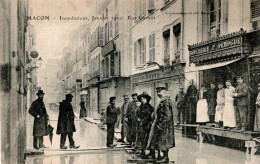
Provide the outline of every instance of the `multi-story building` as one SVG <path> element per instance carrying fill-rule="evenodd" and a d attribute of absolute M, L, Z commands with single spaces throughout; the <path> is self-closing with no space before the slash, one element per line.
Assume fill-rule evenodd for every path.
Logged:
<path fill-rule="evenodd" d="M 99 44 L 102 48 L 100 55 L 100 78 L 98 82 L 99 90 L 99 106 L 99 110 L 104 109 L 108 106 L 109 97 L 113 96 L 117 96 L 117 104 L 121 105 L 123 101 L 122 97 L 125 94 L 131 95 L 130 79 L 129 76 L 131 73 L 131 66 L 128 61 L 131 61 L 131 47 L 129 46 L 131 42 L 131 26 L 132 20 L 125 19 L 131 12 L 131 1 L 111 0 L 102 0 L 98 6 L 98 13 L 97 17 L 103 18 L 97 21 L 99 24 Z"/>
<path fill-rule="evenodd" d="M 26 52 L 25 41 L 27 25 L 28 5 L 28 0 L 14 0 L 10 1 L 0 0 L 0 16 L 1 14 L 0 23 L 0 64 L 1 76 L 0 81 L 1 117 L 1 163 L 16 164 L 25 163 L 26 139 L 26 66 Z"/>
<path fill-rule="evenodd" d="M 248 107 L 248 118 L 250 129 L 252 129 L 254 120 L 254 114 L 256 95 L 256 86 L 259 81 L 259 55 L 259 25 L 260 15 L 258 11 L 260 10 L 260 0 L 241 1 L 221 0 L 196 0 L 191 3 L 184 1 L 184 9 L 199 14 L 188 14 L 183 18 L 190 21 L 184 25 L 184 35 L 188 36 L 186 41 L 185 52 L 184 56 L 186 61 L 185 76 L 188 80 L 186 86 L 190 85 L 188 81 L 193 81 L 198 90 L 203 82 L 208 87 L 210 82 L 216 83 L 219 81 L 223 82 L 228 79 L 231 80 L 233 85 L 236 86 L 236 82 L 237 76 L 243 76 L 246 84 L 252 88 L 248 97 L 250 100 Z M 191 111 L 187 113 L 194 113 L 195 110 Z"/>
<path fill-rule="evenodd" d="M 131 84 L 133 92 L 140 94 L 145 90 L 152 98 L 152 105 L 157 106 L 158 100 L 155 89 L 159 85 L 164 85 L 167 89 L 172 101 L 178 92 L 179 88 L 183 86 L 184 82 L 184 76 L 183 76 L 185 61 L 184 55 L 185 37 L 192 37 L 190 36 L 184 36 L 183 33 L 184 26 L 188 21 L 184 22 L 183 5 L 183 1 L 179 0 L 166 0 L 162 1 L 156 0 L 142 1 L 134 0 L 133 11 L 134 15 L 129 16 L 133 23 L 132 28 L 132 67 Z"/>

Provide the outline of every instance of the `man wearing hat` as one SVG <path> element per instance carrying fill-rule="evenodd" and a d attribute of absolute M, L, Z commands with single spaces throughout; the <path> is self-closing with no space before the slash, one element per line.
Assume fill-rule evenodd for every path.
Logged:
<path fill-rule="evenodd" d="M 209 118 L 211 123 L 214 123 L 215 121 L 215 111 L 217 103 L 216 101 L 217 99 L 217 90 L 216 86 L 214 82 L 210 82 L 210 88 L 208 92 L 208 112 Z"/>
<path fill-rule="evenodd" d="M 244 131 L 246 130 L 247 124 L 247 110 L 249 102 L 248 93 L 248 86 L 244 83 L 243 78 L 242 76 L 238 76 L 237 79 L 237 81 L 238 85 L 236 89 L 236 93 L 234 95 L 236 101 L 236 105 L 237 123 L 237 130 Z M 241 128 L 242 126 L 242 130 Z"/>
<path fill-rule="evenodd" d="M 38 97 L 32 104 L 29 110 L 29 113 L 34 117 L 33 134 L 34 138 L 33 139 L 33 146 L 35 149 L 44 148 L 46 147 L 43 144 L 43 136 L 46 136 L 47 134 L 47 129 L 49 117 L 46 110 L 43 100 L 44 94 L 43 90 L 39 90 L 37 94 L 36 94 Z"/>
<path fill-rule="evenodd" d="M 126 118 L 125 121 L 126 121 L 128 126 L 127 131 L 127 141 L 128 141 L 130 145 L 134 143 L 136 140 L 136 117 L 135 113 L 137 108 L 137 103 L 136 105 L 137 99 L 138 94 L 137 93 L 133 93 L 135 94 L 132 94 L 132 100 L 133 101 L 129 102 L 126 114 Z"/>
<path fill-rule="evenodd" d="M 118 142 L 125 142 L 124 139 L 126 136 L 127 138 L 127 125 L 125 121 L 126 112 L 128 107 L 129 102 L 129 98 L 128 95 L 123 95 L 123 98 L 124 102 L 121 108 L 121 125 L 122 123 L 121 132 L 121 139 L 118 140 Z"/>
<path fill-rule="evenodd" d="M 56 134 L 60 134 L 61 135 L 60 140 L 60 148 L 63 149 L 67 149 L 67 146 L 65 146 L 66 140 L 66 138 L 68 135 L 70 146 L 68 147 L 76 149 L 80 147 L 81 146 L 76 146 L 73 137 L 73 132 L 76 132 L 76 130 L 74 122 L 75 115 L 71 104 L 73 96 L 74 95 L 68 94 L 66 94 L 66 99 L 61 102 L 60 103 L 59 113 L 58 120 L 57 129 Z"/>
<path fill-rule="evenodd" d="M 163 152 L 163 156 L 161 159 L 159 155 L 159 157 L 157 162 L 162 162 L 160 163 L 169 162 L 169 157 L 168 155 L 169 149 L 175 147 L 174 130 L 174 125 L 173 114 L 172 105 L 170 97 L 166 95 L 166 90 L 165 86 L 160 86 L 156 88 L 157 96 L 159 97 L 160 101 L 157 107 L 154 112 L 154 118 L 157 118 L 154 129 L 154 135 L 155 142 L 159 142 L 157 144 L 157 149 L 158 149 Z"/>
<path fill-rule="evenodd" d="M 118 114 L 120 113 L 119 107 L 118 109 L 115 104 L 116 97 L 110 97 L 109 100 L 109 104 L 107 108 L 106 115 L 107 132 L 107 147 L 112 147 L 117 146 L 113 144 L 114 138 L 114 126 L 117 121 Z"/>
<path fill-rule="evenodd" d="M 185 96 L 183 91 L 183 87 L 179 87 L 179 92 L 176 96 L 175 98 L 176 106 L 178 114 L 178 123 L 181 123 L 182 120 L 182 124 L 184 122 L 185 118 L 185 105 L 184 96 Z M 182 113 L 182 118 L 183 118 L 181 121 L 181 115 Z"/>

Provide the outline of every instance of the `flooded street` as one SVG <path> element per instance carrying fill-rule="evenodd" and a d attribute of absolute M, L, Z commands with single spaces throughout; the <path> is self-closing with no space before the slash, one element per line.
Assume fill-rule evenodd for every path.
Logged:
<path fill-rule="evenodd" d="M 127 159 L 132 157 L 126 151 L 122 149 L 110 150 L 95 150 L 83 151 L 83 149 L 98 148 L 105 147 L 106 143 L 106 131 L 99 129 L 96 124 L 92 124 L 83 120 L 76 119 L 75 123 L 77 131 L 74 134 L 74 139 L 76 144 L 80 145 L 79 151 L 69 151 L 72 149 L 68 149 L 65 151 L 59 151 L 59 146 L 60 136 L 55 134 L 56 130 L 58 113 L 53 111 L 48 111 L 51 121 L 50 123 L 54 128 L 53 144 L 51 146 L 48 136 L 44 136 L 44 144 L 49 147 L 45 151 L 45 155 L 28 156 L 26 162 L 28 164 L 114 164 L 123 164 L 127 163 Z M 176 142 L 176 147 L 170 150 L 169 154 L 170 160 L 174 160 L 178 164 L 244 164 L 260 164 L 260 156 L 258 155 L 254 156 L 253 158 L 247 157 L 245 152 L 228 148 L 222 147 L 207 143 L 199 144 L 196 140 L 184 137 L 179 133 L 175 132 Z M 32 149 L 32 139 L 33 141 L 32 132 L 32 121 L 27 121 L 27 147 Z M 68 139 L 66 141 L 66 146 L 69 146 Z"/>

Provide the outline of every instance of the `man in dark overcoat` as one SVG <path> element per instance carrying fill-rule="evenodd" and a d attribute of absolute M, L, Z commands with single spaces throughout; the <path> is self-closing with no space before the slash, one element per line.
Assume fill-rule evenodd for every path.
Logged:
<path fill-rule="evenodd" d="M 125 121 L 126 121 L 128 126 L 127 131 L 128 131 L 127 134 L 127 143 L 128 141 L 131 146 L 134 142 L 135 144 L 136 138 L 136 117 L 135 113 L 136 113 L 137 106 L 136 101 L 137 103 L 137 98 L 138 94 L 137 93 L 133 93 L 135 94 L 132 94 L 132 100 L 133 101 L 129 102 L 126 114 L 126 118 Z"/>
<path fill-rule="evenodd" d="M 155 110 L 154 114 L 157 119 L 155 126 L 154 133 L 154 135 L 158 143 L 158 146 L 159 150 L 163 152 L 163 158 L 158 160 L 157 162 L 162 162 L 160 163 L 169 162 L 169 157 L 168 155 L 169 149 L 175 147 L 174 129 L 174 125 L 173 114 L 172 105 L 170 97 L 166 95 L 166 89 L 164 86 L 160 86 L 156 88 L 156 90 L 157 94 L 160 99 L 160 101 L 156 109 Z"/>
<path fill-rule="evenodd" d="M 176 106 L 178 114 L 178 123 L 182 123 L 181 122 L 183 123 L 185 119 L 185 103 L 184 99 L 185 93 L 184 95 L 183 87 L 180 87 L 179 89 L 179 93 L 177 94 L 175 98 Z M 182 114 L 182 118 L 181 120 L 181 116 Z"/>
<path fill-rule="evenodd" d="M 128 95 L 125 95 L 123 96 L 124 102 L 121 108 L 121 119 L 120 117 L 121 121 L 121 125 L 122 123 L 121 130 L 121 139 L 118 140 L 118 142 L 125 142 L 124 140 L 125 136 L 127 139 L 127 125 L 125 121 L 125 118 L 129 102 L 129 98 Z"/>
<path fill-rule="evenodd" d="M 237 130 L 245 131 L 247 126 L 247 115 L 249 99 L 248 96 L 249 89 L 247 85 L 244 83 L 243 78 L 242 76 L 238 76 L 237 79 L 237 81 L 238 85 L 236 89 L 236 93 L 234 95 L 236 103 L 236 108 L 237 126 Z M 242 130 L 241 128 L 242 126 Z"/>
<path fill-rule="evenodd" d="M 214 123 L 215 121 L 215 113 L 217 102 L 216 103 L 217 97 L 217 90 L 216 86 L 212 81 L 210 84 L 210 88 L 208 92 L 208 112 L 209 118 L 211 123 Z"/>
<path fill-rule="evenodd" d="M 114 138 L 114 130 L 115 126 L 114 128 L 116 122 L 117 122 L 118 115 L 120 112 L 119 108 L 116 107 L 115 103 L 116 97 L 110 97 L 109 104 L 106 111 L 106 116 L 107 132 L 107 147 L 112 147 L 117 146 L 113 144 Z"/>
<path fill-rule="evenodd" d="M 58 120 L 57 129 L 56 134 L 60 134 L 61 135 L 60 140 L 60 148 L 63 149 L 67 149 L 67 146 L 65 146 L 66 138 L 68 135 L 70 146 L 70 148 L 74 148 L 76 149 L 80 147 L 78 146 L 76 146 L 74 141 L 73 138 L 73 132 L 76 132 L 76 130 L 74 122 L 75 115 L 74 114 L 73 108 L 71 104 L 71 103 L 73 96 L 70 94 L 66 94 L 66 99 L 61 102 L 60 103 L 59 113 Z"/>
<path fill-rule="evenodd" d="M 46 148 L 43 144 L 43 136 L 45 136 L 49 133 L 47 133 L 47 129 L 49 117 L 46 110 L 43 100 L 44 94 L 43 90 L 39 90 L 37 94 L 36 94 L 38 97 L 32 104 L 29 110 L 29 113 L 34 117 L 33 134 L 34 138 L 33 139 L 33 147 L 36 149 L 42 148 Z"/>

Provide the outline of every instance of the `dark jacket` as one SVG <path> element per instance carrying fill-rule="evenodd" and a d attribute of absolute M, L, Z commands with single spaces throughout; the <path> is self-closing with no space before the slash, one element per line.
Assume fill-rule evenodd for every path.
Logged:
<path fill-rule="evenodd" d="M 145 132 L 149 131 L 150 127 L 150 126 L 152 123 L 152 118 L 151 116 L 154 111 L 154 107 L 149 104 L 141 104 L 139 108 L 137 108 L 136 115 L 138 125 L 137 130 L 139 132 Z"/>
<path fill-rule="evenodd" d="M 244 83 L 240 84 L 239 84 L 236 89 L 237 96 L 235 97 L 236 105 L 241 107 L 242 106 L 248 106 L 248 100 L 249 102 L 248 94 L 248 90 L 249 92 L 248 86 Z"/>
<path fill-rule="evenodd" d="M 60 103 L 59 113 L 58 120 L 56 135 L 57 134 L 72 133 L 76 131 L 76 130 L 74 122 L 75 115 L 74 114 L 73 108 L 70 102 L 69 102 L 65 100 L 61 102 Z"/>
<path fill-rule="evenodd" d="M 217 97 L 217 89 L 210 89 L 208 92 L 208 101 L 207 99 L 208 103 L 208 114 L 211 115 L 215 115 L 215 111 L 217 103 L 216 101 Z"/>
<path fill-rule="evenodd" d="M 118 109 L 115 105 L 111 105 L 111 104 L 107 107 L 106 114 L 106 124 L 115 124 L 117 121 L 118 114 L 120 113 L 119 108 Z"/>
<path fill-rule="evenodd" d="M 159 147 L 164 147 L 168 149 L 174 147 L 175 147 L 174 127 L 173 113 L 171 99 L 167 96 L 161 99 L 159 104 L 157 107 L 155 115 L 157 115 L 157 120 L 155 128 L 155 132 L 157 136 L 158 140 L 158 143 Z"/>
<path fill-rule="evenodd" d="M 125 103 L 124 103 L 121 108 L 121 122 L 123 123 L 125 118 L 128 107 L 129 102 Z"/>
<path fill-rule="evenodd" d="M 132 101 L 130 102 L 129 102 L 126 114 L 126 118 L 127 118 L 129 123 L 132 124 L 131 122 L 134 122 L 132 121 L 136 122 L 136 118 L 135 113 L 137 108 L 136 103 L 137 102 Z"/>
<path fill-rule="evenodd" d="M 33 136 L 46 136 L 47 134 L 47 128 L 49 116 L 48 115 L 43 101 L 39 99 L 36 99 L 32 104 L 29 110 L 29 112 L 34 118 L 33 132 Z M 37 116 L 38 115 L 41 117 L 37 118 Z"/>
<path fill-rule="evenodd" d="M 183 109 L 185 106 L 184 96 L 185 96 L 184 92 L 179 92 L 176 96 L 175 98 L 176 106 L 177 109 Z"/>

